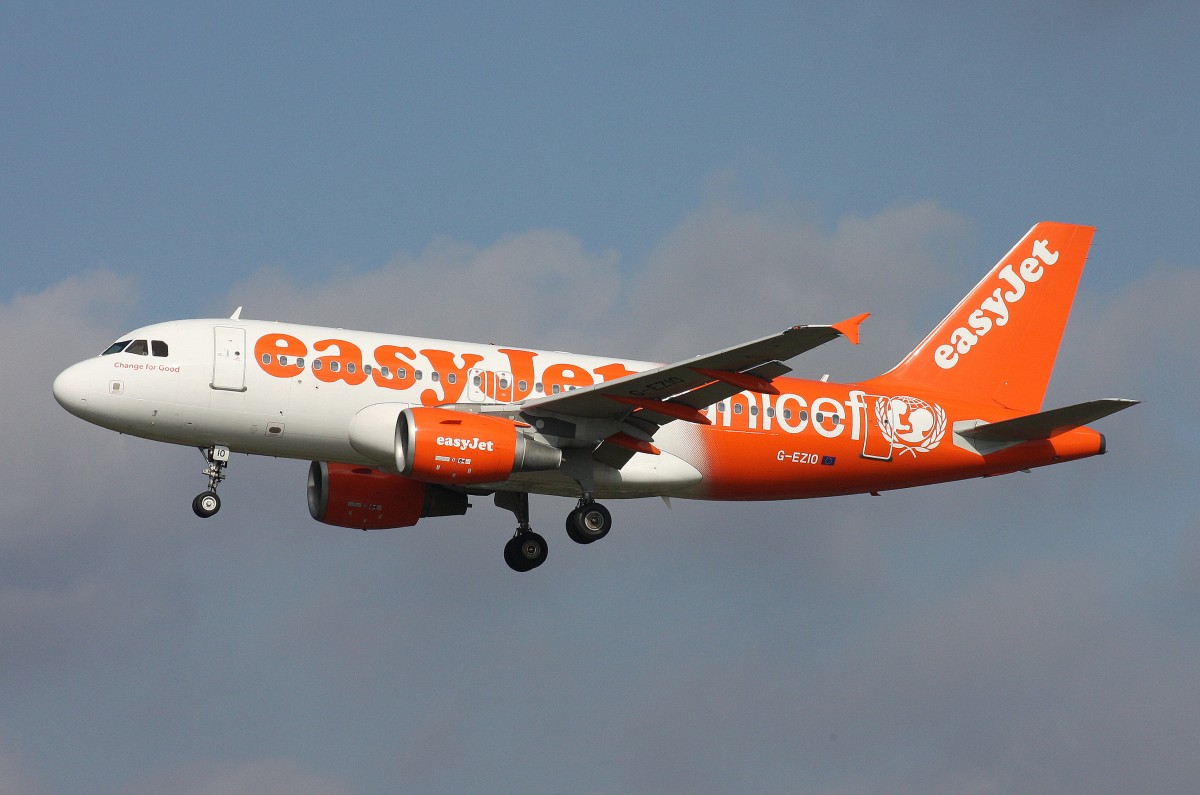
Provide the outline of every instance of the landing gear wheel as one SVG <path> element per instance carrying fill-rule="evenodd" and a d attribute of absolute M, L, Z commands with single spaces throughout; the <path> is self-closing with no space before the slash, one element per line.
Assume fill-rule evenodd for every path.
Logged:
<path fill-rule="evenodd" d="M 545 539 L 540 535 L 531 531 L 526 531 L 518 534 L 508 541 L 504 548 L 504 559 L 508 566 L 516 572 L 526 572 L 538 567 L 544 562 L 547 556 L 547 545 Z"/>
<path fill-rule="evenodd" d="M 197 495 L 193 501 L 192 508 L 195 514 L 201 518 L 209 518 L 218 512 L 221 504 L 220 499 L 216 493 L 210 490 Z"/>
<path fill-rule="evenodd" d="M 606 536 L 611 529 L 612 521 L 610 513 L 603 505 L 593 502 L 589 502 L 581 505 L 571 511 L 566 520 L 566 529 L 569 537 L 578 544 L 589 544 Z"/>

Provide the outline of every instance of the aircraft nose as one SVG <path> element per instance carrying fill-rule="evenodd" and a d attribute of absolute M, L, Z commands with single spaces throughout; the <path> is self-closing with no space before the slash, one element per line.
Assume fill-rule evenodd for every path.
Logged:
<path fill-rule="evenodd" d="M 79 363 L 67 368 L 55 378 L 52 388 L 53 394 L 58 403 L 69 412 L 80 417 L 84 417 L 88 409 L 88 389 L 89 382 L 86 363 Z"/>

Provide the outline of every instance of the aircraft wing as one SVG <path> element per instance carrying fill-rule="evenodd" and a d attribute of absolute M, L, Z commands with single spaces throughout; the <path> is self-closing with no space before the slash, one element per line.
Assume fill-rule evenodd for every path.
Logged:
<path fill-rule="evenodd" d="M 868 315 L 863 314 L 832 325 L 796 326 L 747 343 L 587 387 L 524 402 L 520 407 L 525 414 L 581 421 L 599 421 L 594 427 L 611 430 L 620 422 L 621 430 L 594 440 L 601 443 L 596 453 L 597 458 L 619 468 L 636 452 L 658 452 L 649 442 L 659 427 L 677 419 L 708 425 L 710 421 L 699 411 L 743 391 L 778 394 L 770 381 L 792 369 L 782 362 L 842 335 L 858 343 L 858 327 Z"/>

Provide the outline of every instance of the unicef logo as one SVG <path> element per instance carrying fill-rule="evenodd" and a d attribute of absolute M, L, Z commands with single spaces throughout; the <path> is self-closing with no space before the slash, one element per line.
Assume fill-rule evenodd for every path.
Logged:
<path fill-rule="evenodd" d="M 884 438 L 895 448 L 900 448 L 901 454 L 908 452 L 915 456 L 919 453 L 929 452 L 938 446 L 946 431 L 946 415 L 941 407 L 917 398 L 905 396 L 877 397 L 875 404 L 875 415 Z"/>

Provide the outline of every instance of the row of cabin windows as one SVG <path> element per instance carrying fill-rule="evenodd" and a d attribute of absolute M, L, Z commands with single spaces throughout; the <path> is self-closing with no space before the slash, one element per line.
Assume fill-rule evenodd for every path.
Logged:
<path fill-rule="evenodd" d="M 278 355 L 278 364 L 282 366 L 294 366 L 302 370 L 305 366 L 305 360 L 302 356 L 293 359 L 286 355 Z M 380 366 L 377 370 L 384 379 L 392 378 L 390 367 Z M 310 363 L 313 370 L 322 370 L 326 363 L 320 359 L 315 359 Z M 339 372 L 342 364 L 337 361 L 329 361 L 328 365 L 330 372 Z M 272 365 L 273 354 L 263 353 L 261 357 L 263 365 Z M 371 375 L 376 369 L 372 364 L 365 364 L 361 366 L 364 374 Z M 408 376 L 407 368 L 396 368 L 396 378 L 403 379 Z M 457 373 L 450 373 L 445 376 L 447 383 L 453 385 L 457 383 Z M 345 364 L 347 373 L 357 373 L 357 366 L 353 361 Z M 521 379 L 518 383 L 518 391 L 525 392 L 528 388 L 528 382 Z M 424 373 L 420 370 L 413 370 L 415 381 L 423 381 Z M 439 382 L 441 374 L 433 370 L 430 374 L 430 381 Z M 502 378 L 499 383 L 500 389 L 508 389 L 511 383 L 506 379 Z M 477 375 L 471 380 L 476 387 L 482 387 L 482 377 Z M 562 386 L 555 383 L 552 387 L 552 394 L 559 394 L 562 390 Z M 536 392 L 542 393 L 544 388 L 541 382 L 533 384 Z M 571 386 L 567 390 L 573 390 L 577 387 Z"/>
<path fill-rule="evenodd" d="M 815 422 L 822 423 L 827 419 L 835 426 L 841 424 L 842 418 L 836 414 L 826 414 L 819 412 L 814 415 Z M 781 411 L 782 419 L 790 421 L 794 416 L 792 410 L 786 408 Z M 744 413 L 745 407 L 740 404 L 733 404 L 733 412 L 736 416 Z M 774 418 L 777 414 L 775 407 L 767 407 L 764 414 L 768 418 Z M 802 422 L 808 422 L 808 411 L 800 410 L 798 419 Z M 759 416 L 759 406 L 749 406 L 749 412 L 751 416 Z M 722 413 L 726 412 L 726 403 L 718 403 L 717 408 L 718 412 Z"/>
<path fill-rule="evenodd" d="M 282 366 L 292 365 L 302 370 L 306 364 L 303 357 L 291 359 L 286 355 L 280 355 L 277 362 Z M 816 422 L 824 422 L 827 416 L 835 426 L 841 423 L 841 419 L 837 414 L 824 415 L 818 412 L 815 416 Z M 386 379 L 391 379 L 391 371 L 386 365 L 378 368 L 381 376 Z M 341 363 L 332 360 L 328 365 L 331 372 L 340 372 Z M 321 370 L 324 366 L 324 360 L 316 359 L 310 364 L 314 370 Z M 274 361 L 271 353 L 263 353 L 262 358 L 263 365 L 269 365 Z M 528 382 L 521 379 L 518 383 L 518 392 L 525 393 L 528 388 Z M 450 373 L 446 375 L 447 384 L 455 385 L 457 381 L 457 374 Z M 406 378 L 408 373 L 406 368 L 397 368 L 396 377 L 400 379 Z M 742 404 L 733 404 L 733 413 L 738 416 L 745 411 Z M 785 408 L 782 412 L 782 418 L 790 421 L 793 417 L 793 411 Z M 363 364 L 362 371 L 369 376 L 375 369 L 372 364 Z M 472 382 L 476 387 L 482 387 L 482 377 L 478 374 L 473 377 Z M 771 418 L 776 416 L 775 407 L 767 407 L 765 411 L 766 417 Z M 347 373 L 356 373 L 357 365 L 350 361 L 346 366 Z M 749 406 L 750 416 L 759 416 L 759 406 Z M 414 369 L 414 380 L 419 381 L 423 380 L 423 371 Z M 439 381 L 441 375 L 436 371 L 432 371 L 429 378 L 435 383 Z M 540 394 L 545 390 L 541 381 L 534 384 L 535 392 Z M 501 378 L 499 384 L 500 389 L 509 389 L 508 379 Z M 551 394 L 558 394 L 563 390 L 560 384 L 553 384 Z M 799 420 L 805 423 L 808 419 L 808 412 L 802 410 L 799 414 Z M 716 409 L 722 413 L 726 411 L 726 403 L 719 403 Z M 162 355 L 166 355 L 164 342 Z M 568 391 L 573 390 L 577 387 L 569 386 Z M 111 349 L 105 353 L 116 352 Z"/>
<path fill-rule="evenodd" d="M 124 340 L 113 343 L 102 355 L 110 355 L 123 352 L 130 354 L 146 356 L 151 355 L 164 358 L 168 356 L 168 346 L 165 341 L 140 339 L 138 340 Z"/>
<path fill-rule="evenodd" d="M 300 369 L 304 369 L 306 360 L 302 357 L 292 358 L 286 355 L 280 355 L 277 362 L 282 366 L 294 366 Z M 312 370 L 321 370 L 327 365 L 323 359 L 314 359 L 311 363 Z M 330 361 L 327 366 L 331 372 L 339 372 L 341 368 L 341 363 L 337 361 Z M 264 353 L 261 357 L 263 365 L 270 365 L 274 359 L 272 354 Z M 391 378 L 390 368 L 381 365 L 378 369 L 383 378 Z M 369 376 L 377 369 L 371 364 L 363 364 L 362 371 Z M 395 377 L 403 379 L 409 374 L 406 368 L 397 368 Z M 350 361 L 346 366 L 346 371 L 352 374 L 357 372 L 358 366 Z M 423 380 L 424 375 L 421 370 L 414 370 L 415 380 Z M 448 382 L 452 384 L 456 382 L 456 374 L 450 374 L 447 378 Z M 436 383 L 439 379 L 439 373 L 433 372 L 430 379 Z"/>

